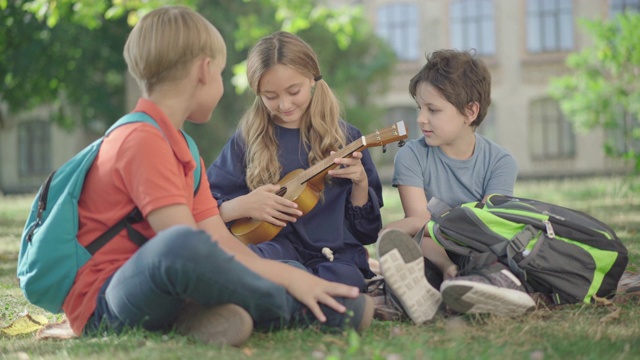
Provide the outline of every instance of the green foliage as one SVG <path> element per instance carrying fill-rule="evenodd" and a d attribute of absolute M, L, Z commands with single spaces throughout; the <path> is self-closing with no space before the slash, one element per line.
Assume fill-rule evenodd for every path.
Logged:
<path fill-rule="evenodd" d="M 43 104 L 52 104 L 59 110 L 51 116 L 64 127 L 72 128 L 77 118 L 86 119 L 86 125 L 96 120 L 112 119 L 121 112 L 124 99 L 124 61 L 122 57 L 122 50 L 128 29 L 124 21 L 102 21 L 102 26 L 91 31 L 91 37 L 86 36 L 87 29 L 68 22 L 61 22 L 52 28 L 38 20 L 38 15 L 23 10 L 22 1 L 10 1 L 2 11 L 0 30 L 4 35 L 0 47 L 0 74 L 4 74 L 0 81 L 0 98 L 9 104 L 12 112 L 28 109 Z M 69 16 L 69 10 L 65 11 L 60 6 L 55 16 Z M 74 104 L 74 112 L 65 106 L 65 102 Z"/>
<path fill-rule="evenodd" d="M 640 90 L 638 79 L 640 72 L 640 14 L 633 12 L 625 12 L 610 20 L 580 20 L 580 24 L 592 38 L 593 44 L 579 52 L 570 55 L 565 63 L 573 72 L 568 75 L 551 80 L 550 94 L 559 101 L 562 109 L 578 130 L 585 131 L 600 127 L 609 132 L 617 132 L 626 146 L 622 152 L 611 142 L 604 147 L 609 155 L 630 159 L 635 162 L 636 169 L 640 171 L 640 132 L 632 130 L 640 117 Z"/>
<path fill-rule="evenodd" d="M 45 21 L 48 26 L 53 28 L 62 22 L 68 21 L 91 30 L 101 27 L 104 19 L 110 20 L 114 19 L 118 19 L 127 14 L 127 22 L 132 26 L 136 23 L 139 18 L 152 9 L 166 5 L 182 5 L 194 8 L 198 0 L 80 0 L 30 0 L 28 1 L 17 1 L 23 4 L 22 8 L 26 11 L 34 14 L 39 21 Z"/>
<path fill-rule="evenodd" d="M 381 109 L 370 104 L 387 83 L 395 58 L 390 48 L 374 35 L 358 6 L 329 8 L 318 5 L 313 0 L 219 0 L 214 2 L 191 0 L 16 0 L 7 2 L 0 0 L 0 33 L 8 34 L 0 42 L 0 101 L 7 103 L 11 112 L 15 113 L 44 104 L 53 104 L 57 110 L 51 120 L 71 130 L 81 124 L 99 132 L 125 112 L 125 81 L 126 65 L 122 57 L 122 50 L 131 26 L 142 16 L 153 8 L 169 4 L 193 7 L 214 23 L 227 42 L 228 53 L 227 68 L 223 75 L 227 95 L 223 96 L 210 123 L 203 125 L 186 125 L 200 146 L 205 162 L 212 161 L 231 134 L 243 112 L 251 103 L 253 95 L 247 92 L 245 59 L 248 49 L 261 37 L 280 29 L 298 33 L 313 46 L 319 54 L 325 79 L 345 104 L 347 120 L 367 131 L 377 126 L 383 113 Z"/>

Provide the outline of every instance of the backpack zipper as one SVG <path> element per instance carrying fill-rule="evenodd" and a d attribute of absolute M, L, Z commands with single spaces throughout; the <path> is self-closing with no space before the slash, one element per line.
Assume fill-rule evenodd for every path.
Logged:
<path fill-rule="evenodd" d="M 547 235 L 547 237 L 551 239 L 555 238 L 555 232 L 552 225 L 550 221 L 546 220 L 544 220 L 542 221 L 545 226 Z"/>
<path fill-rule="evenodd" d="M 40 195 L 38 199 L 38 208 L 36 216 L 36 222 L 32 226 L 29 231 L 26 237 L 27 242 L 31 242 L 35 231 L 42 222 L 42 217 L 43 213 L 46 209 L 47 202 L 48 196 L 48 191 L 51 183 L 53 179 L 53 177 L 57 170 L 52 172 L 46 180 L 41 190 Z"/>
<path fill-rule="evenodd" d="M 559 220 L 564 221 L 567 219 L 563 217 L 549 212 L 545 210 L 546 211 L 542 211 L 542 214 L 548 216 L 553 217 Z"/>

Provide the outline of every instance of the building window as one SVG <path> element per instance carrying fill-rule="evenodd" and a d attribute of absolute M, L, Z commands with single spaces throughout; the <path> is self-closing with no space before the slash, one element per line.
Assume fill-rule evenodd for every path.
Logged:
<path fill-rule="evenodd" d="M 529 141 L 530 152 L 535 160 L 548 159 L 571 158 L 575 156 L 575 135 L 571 125 L 562 113 L 558 104 L 554 99 L 543 99 L 531 102 Z"/>
<path fill-rule="evenodd" d="M 421 53 L 418 36 L 419 36 L 418 18 L 419 10 L 415 4 L 407 3 L 399 3 L 397 4 L 391 4 L 380 7 L 377 12 L 376 32 L 379 36 L 387 41 L 395 52 L 398 58 L 403 61 L 412 61 L 417 60 Z"/>
<path fill-rule="evenodd" d="M 620 13 L 627 11 L 631 11 L 640 12 L 640 0 L 610 0 L 610 16 L 614 16 Z"/>
<path fill-rule="evenodd" d="M 50 155 L 51 151 L 50 147 L 51 141 L 51 132 L 50 128 L 51 124 L 48 121 L 36 120 L 21 123 L 18 128 L 19 137 L 18 142 L 19 152 L 19 172 L 21 176 L 35 176 L 46 175 L 51 172 L 51 159 Z"/>
<path fill-rule="evenodd" d="M 398 106 L 387 109 L 387 117 L 388 125 L 396 124 L 395 123 L 403 120 L 407 128 L 409 139 L 419 138 L 422 135 L 417 124 L 417 120 L 418 112 L 416 107 L 408 106 Z"/>
<path fill-rule="evenodd" d="M 494 10 L 492 0 L 458 0 L 451 3 L 450 8 L 450 19 L 451 47 L 461 50 L 475 49 L 479 55 L 486 56 L 494 55 L 496 51 L 494 21 Z"/>
<path fill-rule="evenodd" d="M 527 47 L 529 52 L 535 53 L 573 50 L 573 20 L 572 1 L 562 0 L 527 0 Z"/>
<path fill-rule="evenodd" d="M 616 123 L 606 129 L 607 139 L 606 144 L 608 153 L 618 156 L 634 153 L 640 153 L 640 122 L 637 117 L 626 111 L 622 110 L 619 116 L 616 117 Z"/>

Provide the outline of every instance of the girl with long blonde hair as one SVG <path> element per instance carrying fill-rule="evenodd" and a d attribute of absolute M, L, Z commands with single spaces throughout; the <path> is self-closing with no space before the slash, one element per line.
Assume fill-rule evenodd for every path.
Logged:
<path fill-rule="evenodd" d="M 373 276 L 368 264 L 368 255 L 364 246 L 375 242 L 382 225 L 380 210 L 382 203 L 381 183 L 368 151 L 354 152 L 350 158 L 338 158 L 333 161 L 339 166 L 329 171 L 320 202 L 304 217 L 296 203 L 276 194 L 281 186 L 274 184 L 291 171 L 312 166 L 362 136 L 361 132 L 340 117 L 341 107 L 336 97 L 322 76 L 317 56 L 313 49 L 298 36 L 280 31 L 263 38 L 250 50 L 247 61 L 248 82 L 257 97 L 240 121 L 237 132 L 229 141 L 207 172 L 212 193 L 218 201 L 222 219 L 229 224 L 238 219 L 249 218 L 267 222 L 284 228 L 270 241 L 248 246 L 262 257 L 301 263 L 311 272 L 325 279 L 365 288 L 365 279 Z"/>

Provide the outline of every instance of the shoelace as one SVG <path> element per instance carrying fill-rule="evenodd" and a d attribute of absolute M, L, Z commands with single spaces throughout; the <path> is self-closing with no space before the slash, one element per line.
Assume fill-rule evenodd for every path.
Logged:
<path fill-rule="evenodd" d="M 390 306 L 397 311 L 401 313 L 403 318 L 405 317 L 408 318 L 408 315 L 404 309 L 399 302 L 392 293 L 386 290 L 386 284 L 384 278 L 379 278 L 370 280 L 367 285 L 367 293 L 372 296 L 383 296 L 385 305 Z M 376 294 L 381 291 L 382 295 Z"/>

